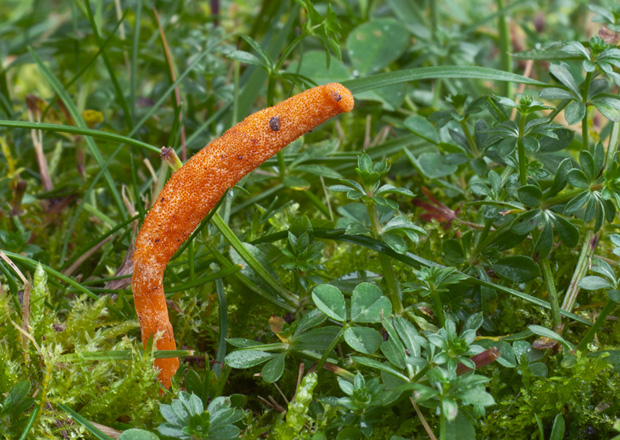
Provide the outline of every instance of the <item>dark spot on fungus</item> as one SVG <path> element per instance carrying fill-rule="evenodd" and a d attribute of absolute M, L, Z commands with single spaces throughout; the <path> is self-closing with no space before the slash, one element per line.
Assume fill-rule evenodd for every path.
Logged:
<path fill-rule="evenodd" d="M 154 242 L 156 243 L 160 241 L 160 239 L 155 239 Z"/>
<path fill-rule="evenodd" d="M 333 98 L 336 102 L 340 102 L 342 99 L 342 95 L 339 93 L 335 91 L 332 91 L 332 96 Z"/>
<path fill-rule="evenodd" d="M 278 131 L 279 129 L 280 117 L 276 116 L 275 116 L 271 118 L 269 122 L 270 129 L 273 131 Z"/>
<path fill-rule="evenodd" d="M 163 203 L 165 199 L 163 196 L 160 201 Z"/>
<path fill-rule="evenodd" d="M 238 160 L 242 160 L 243 158 L 243 156 L 242 155 L 238 155 Z"/>

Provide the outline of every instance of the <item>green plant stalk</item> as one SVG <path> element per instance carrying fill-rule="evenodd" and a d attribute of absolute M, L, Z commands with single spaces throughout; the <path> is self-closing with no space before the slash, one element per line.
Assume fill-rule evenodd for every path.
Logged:
<path fill-rule="evenodd" d="M 309 35 L 306 31 L 304 31 L 294 39 L 287 47 L 283 52 L 281 57 L 279 59 L 274 68 L 274 72 L 276 73 L 282 68 L 283 64 L 291 53 L 297 46 L 300 43 Z"/>
<path fill-rule="evenodd" d="M 328 207 L 321 201 L 322 200 L 310 191 L 304 191 L 302 192 L 319 210 L 319 211 L 325 215 L 327 219 L 331 219 L 330 213 Z"/>
<path fill-rule="evenodd" d="M 579 283 L 586 273 L 588 268 L 589 263 L 594 253 L 598 239 L 594 234 L 592 230 L 588 230 L 585 235 L 580 255 L 567 291 L 564 298 L 561 308 L 566 311 L 571 312 L 573 308 L 580 290 Z"/>
<path fill-rule="evenodd" d="M 116 72 L 110 61 L 106 51 L 103 47 L 103 40 L 101 39 L 97 25 L 91 9 L 89 0 L 84 0 L 85 10 L 98 47 L 101 48 L 101 55 L 107 70 L 118 101 L 123 110 L 125 122 L 129 130 L 133 129 L 133 123 L 130 109 L 117 77 Z"/>
<path fill-rule="evenodd" d="M 280 301 L 270 293 L 259 287 L 241 273 L 235 273 L 235 275 L 239 281 L 249 289 L 273 304 L 293 313 L 296 312 L 296 308 L 284 302 Z M 223 268 L 222 270 L 229 269 L 236 266 L 227 259 L 208 239 L 204 243 L 207 248 L 213 255 L 218 262 Z"/>
<path fill-rule="evenodd" d="M 268 107 L 273 106 L 275 101 L 275 77 L 270 74 L 268 81 L 267 94 L 267 103 Z M 279 174 L 280 178 L 284 179 L 286 172 L 286 167 L 283 152 L 279 150 L 276 155 L 278 164 Z"/>
<path fill-rule="evenodd" d="M 388 290 L 387 292 L 393 307 L 394 313 L 398 315 L 402 314 L 403 307 L 390 258 L 382 253 L 379 253 L 379 258 Z M 370 219 L 373 233 L 375 239 L 381 240 L 381 228 L 379 220 L 378 213 L 374 200 L 368 198 L 365 204 L 366 204 Z"/>
<path fill-rule="evenodd" d="M 474 249 L 474 256 L 476 257 L 485 249 L 481 246 L 485 244 L 486 237 L 487 238 L 494 221 L 494 219 L 490 218 L 485 221 L 484 228 L 478 236 L 476 242 L 477 242 Z"/>
<path fill-rule="evenodd" d="M 565 100 L 561 101 L 556 107 L 547 117 L 547 121 L 551 121 L 572 101 L 568 99 Z"/>
<path fill-rule="evenodd" d="M 586 110 L 582 120 L 582 142 L 583 148 L 588 149 L 589 144 L 588 125 L 588 97 L 590 84 L 593 76 L 591 72 L 587 72 L 582 91 L 582 96 L 583 102 L 586 106 Z"/>
<path fill-rule="evenodd" d="M 609 169 L 612 163 L 616 161 L 615 157 L 618 151 L 618 147 L 620 142 L 620 122 L 614 122 L 610 135 L 609 140 L 607 152 L 605 169 Z"/>
<path fill-rule="evenodd" d="M 605 321 L 607 317 L 614 309 L 617 305 L 619 304 L 611 299 L 608 299 L 608 301 L 600 312 L 599 315 L 593 325 L 586 333 L 583 338 L 577 346 L 575 350 L 582 351 L 587 348 L 587 344 L 592 340 Z"/>
<path fill-rule="evenodd" d="M 299 298 L 282 287 L 262 266 L 251 253 L 247 250 L 243 244 L 230 228 L 216 212 L 212 217 L 211 222 L 231 245 L 256 274 L 271 288 L 292 305 L 299 306 Z"/>
<path fill-rule="evenodd" d="M 460 125 L 465 135 L 471 150 L 473 156 L 476 158 L 480 157 L 480 153 L 478 149 L 475 141 L 467 124 L 466 120 L 464 120 L 459 122 Z"/>
<path fill-rule="evenodd" d="M 37 405 L 38 406 L 35 406 L 30 416 L 22 434 L 19 439 L 20 440 L 26 440 L 31 429 L 34 424 L 35 420 L 36 420 L 41 408 Z"/>
<path fill-rule="evenodd" d="M 507 72 L 512 72 L 512 66 L 509 53 L 510 53 L 510 40 L 509 31 L 506 18 L 504 0 L 496 0 L 496 3 L 499 14 L 498 19 L 498 34 L 499 42 L 500 69 Z M 511 83 L 501 83 L 500 90 L 502 95 L 511 98 Z"/>
<path fill-rule="evenodd" d="M 233 79 L 234 85 L 232 114 L 231 127 L 235 125 L 239 122 L 239 90 L 240 68 L 240 62 L 236 61 L 234 62 Z"/>
<path fill-rule="evenodd" d="M 562 326 L 562 316 L 560 312 L 558 296 L 553 276 L 548 258 L 541 258 L 540 264 L 542 271 L 543 277 L 547 286 L 549 301 L 551 308 L 554 325 L 554 331 L 561 332 Z"/>
<path fill-rule="evenodd" d="M 446 440 L 447 430 L 447 422 L 446 417 L 442 408 L 440 412 L 440 440 Z"/>
<path fill-rule="evenodd" d="M 444 315 L 442 302 L 440 296 L 440 292 L 436 290 L 432 290 L 431 293 L 435 307 L 435 311 L 440 324 L 440 327 L 444 327 L 445 323 L 445 315 Z"/>
<path fill-rule="evenodd" d="M 411 378 L 410 382 L 415 383 L 417 382 L 424 377 L 427 371 L 431 368 L 430 364 L 428 364 L 425 366 L 417 373 Z"/>
<path fill-rule="evenodd" d="M 519 180 L 521 185 L 527 185 L 527 157 L 524 145 L 522 141 L 523 135 L 526 119 L 525 115 L 521 114 L 520 118 L 519 129 L 519 134 L 517 146 L 518 151 L 519 173 Z"/>
<path fill-rule="evenodd" d="M 350 326 L 346 323 L 344 323 L 341 329 L 321 357 L 317 365 L 316 370 L 320 371 L 327 360 L 330 354 L 334 349 L 338 343 L 342 338 L 346 330 Z"/>
<path fill-rule="evenodd" d="M 219 279 L 216 282 L 216 292 L 218 300 L 219 326 L 219 340 L 217 352 L 215 358 L 216 362 L 213 366 L 213 370 L 218 377 L 221 375 L 227 350 L 228 325 L 227 312 L 227 304 L 223 280 Z"/>

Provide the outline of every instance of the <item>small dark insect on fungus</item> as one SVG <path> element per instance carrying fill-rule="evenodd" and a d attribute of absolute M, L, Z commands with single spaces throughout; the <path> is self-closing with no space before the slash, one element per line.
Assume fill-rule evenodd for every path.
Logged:
<path fill-rule="evenodd" d="M 279 116 L 275 116 L 270 118 L 269 123 L 270 129 L 273 131 L 277 131 L 279 130 L 280 118 Z"/>

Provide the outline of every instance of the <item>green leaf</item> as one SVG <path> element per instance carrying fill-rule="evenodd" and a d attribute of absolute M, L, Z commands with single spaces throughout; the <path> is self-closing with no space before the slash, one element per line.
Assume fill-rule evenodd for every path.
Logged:
<path fill-rule="evenodd" d="M 383 354 L 388 361 L 394 366 L 400 369 L 404 369 L 406 366 L 405 353 L 404 348 L 398 339 L 391 336 L 388 340 L 382 342 L 380 347 Z"/>
<path fill-rule="evenodd" d="M 313 290 L 312 295 L 313 301 L 319 309 L 329 317 L 337 321 L 342 322 L 346 322 L 346 312 L 344 296 L 339 289 L 328 284 L 323 284 L 318 286 Z"/>
<path fill-rule="evenodd" d="M 528 328 L 533 334 L 555 340 L 563 344 L 566 348 L 572 350 L 575 346 L 566 340 L 561 336 L 555 332 L 551 330 L 541 326 L 537 325 L 529 325 Z"/>
<path fill-rule="evenodd" d="M 493 266 L 493 267 L 497 274 L 513 282 L 520 283 L 530 281 L 539 275 L 539 267 L 530 257 L 519 255 L 505 257 L 497 261 Z"/>
<path fill-rule="evenodd" d="M 354 289 L 351 301 L 351 321 L 359 323 L 375 323 L 380 322 L 382 318 L 390 316 L 392 312 L 392 308 L 391 303 L 387 297 L 383 296 L 381 290 L 371 283 L 361 283 Z"/>
<path fill-rule="evenodd" d="M 612 289 L 614 286 L 610 282 L 605 279 L 598 276 L 587 276 L 582 278 L 578 286 L 584 289 L 589 290 Z"/>
<path fill-rule="evenodd" d="M 130 429 L 123 432 L 118 438 L 118 440 L 159 440 L 159 437 L 155 434 L 145 430 L 139 429 Z"/>
<path fill-rule="evenodd" d="M 525 136 L 522 140 L 525 150 L 534 153 L 538 152 L 540 148 L 540 144 L 538 140 L 534 137 L 530 136 Z"/>
<path fill-rule="evenodd" d="M 573 186 L 577 188 L 584 189 L 589 188 L 590 182 L 588 178 L 584 172 L 578 169 L 572 169 L 567 176 L 568 182 Z"/>
<path fill-rule="evenodd" d="M 566 99 L 570 100 L 580 97 L 574 95 L 568 91 L 564 89 L 552 87 L 548 87 L 550 88 L 543 89 L 539 94 L 540 97 L 544 99 L 557 99 L 566 100 Z"/>
<path fill-rule="evenodd" d="M 457 402 L 453 399 L 448 397 L 444 397 L 440 403 L 441 410 L 443 414 L 449 422 L 454 420 L 458 413 L 458 406 Z"/>
<path fill-rule="evenodd" d="M 514 221 L 511 226 L 511 232 L 518 235 L 525 235 L 531 232 L 537 225 L 539 221 L 540 209 L 535 209 L 533 210 L 527 211 L 519 215 Z"/>
<path fill-rule="evenodd" d="M 436 145 L 440 142 L 439 137 L 435 128 L 427 119 L 421 116 L 417 115 L 413 115 L 406 118 L 403 123 L 406 128 L 413 133 L 422 138 Z"/>
<path fill-rule="evenodd" d="M 565 436 L 565 423 L 562 414 L 558 413 L 555 418 L 549 440 L 563 440 Z"/>
<path fill-rule="evenodd" d="M 534 250 L 538 252 L 538 259 L 545 258 L 549 253 L 553 245 L 553 231 L 552 222 L 546 221 L 542 230 L 539 236 L 534 245 Z"/>
<path fill-rule="evenodd" d="M 409 381 L 408 377 L 404 375 L 392 367 L 388 365 L 371 358 L 362 357 L 358 356 L 352 356 L 351 358 L 353 361 L 365 366 L 379 370 L 397 377 L 401 379 L 406 382 L 410 382 Z"/>
<path fill-rule="evenodd" d="M 551 63 L 549 67 L 549 72 L 553 75 L 576 96 L 580 96 L 579 88 L 577 83 L 567 63 L 562 62 L 557 63 Z"/>
<path fill-rule="evenodd" d="M 446 438 L 452 439 L 467 440 L 476 440 L 476 433 L 474 428 L 472 424 L 468 418 L 461 412 L 459 412 L 454 420 L 447 423 L 446 426 Z"/>
<path fill-rule="evenodd" d="M 252 54 L 244 51 L 238 50 L 234 50 L 228 54 L 227 57 L 245 64 L 255 65 L 259 66 L 263 64 L 259 58 Z"/>
<path fill-rule="evenodd" d="M 266 352 L 257 350 L 238 350 L 228 354 L 225 359 L 226 364 L 233 368 L 242 369 L 249 368 L 260 364 L 276 356 L 276 354 Z"/>
<path fill-rule="evenodd" d="M 538 186 L 534 185 L 524 185 L 517 190 L 518 197 L 523 204 L 528 207 L 534 207 L 539 205 L 542 198 L 542 191 Z"/>
<path fill-rule="evenodd" d="M 375 353 L 383 341 L 381 334 L 375 329 L 364 327 L 349 327 L 344 334 L 344 338 L 348 345 L 355 350 L 361 353 L 370 355 Z"/>
<path fill-rule="evenodd" d="M 452 174 L 456 172 L 458 168 L 458 166 L 447 162 L 442 154 L 435 152 L 428 152 L 420 155 L 417 160 L 421 169 L 425 176 L 432 179 L 444 177 Z"/>
<path fill-rule="evenodd" d="M 596 97 L 591 101 L 594 106 L 608 119 L 614 122 L 620 122 L 620 103 L 617 99 L 606 97 Z"/>
<path fill-rule="evenodd" d="M 407 246 L 405 240 L 401 237 L 395 234 L 389 233 L 384 233 L 380 236 L 384 242 L 397 253 L 403 254 L 407 252 Z"/>
<path fill-rule="evenodd" d="M 327 326 L 323 327 L 315 328 L 295 337 L 290 346 L 296 350 L 305 350 L 322 351 L 326 350 L 337 336 L 341 328 L 337 326 Z M 321 312 L 317 310 L 324 317 L 326 316 Z"/>
<path fill-rule="evenodd" d="M 260 44 L 247 34 L 241 34 L 241 36 L 254 50 L 260 58 L 262 62 L 261 64 L 266 67 L 270 70 L 273 68 L 273 63 L 270 58 L 268 54 L 263 50 Z"/>
<path fill-rule="evenodd" d="M 457 395 L 464 403 L 474 405 L 486 406 L 490 406 L 496 404 L 492 396 L 484 390 L 484 388 L 477 387 L 477 388 L 470 389 L 459 393 Z"/>
<path fill-rule="evenodd" d="M 352 63 L 355 69 L 362 75 L 375 72 L 383 68 L 393 61 L 400 57 L 408 45 L 409 41 L 409 33 L 402 23 L 391 18 L 382 18 L 362 24 L 351 31 L 347 39 L 347 49 Z"/>
<path fill-rule="evenodd" d="M 465 262 L 465 255 L 461 245 L 459 241 L 454 239 L 446 239 L 443 243 L 443 258 L 445 263 L 452 266 L 457 266 Z"/>
<path fill-rule="evenodd" d="M 408 189 L 404 188 L 396 187 L 390 184 L 385 184 L 375 191 L 375 195 L 393 194 L 391 193 L 399 194 L 405 196 L 413 197 L 414 193 Z M 422 231 L 421 228 L 413 227 L 414 229 Z M 400 216 L 396 218 L 406 218 L 405 216 Z M 388 224 L 393 222 L 391 220 Z"/>
<path fill-rule="evenodd" d="M 582 121 L 584 116 L 586 112 L 586 107 L 584 103 L 580 101 L 573 101 L 565 108 L 565 119 L 569 125 L 573 125 L 577 123 Z"/>
<path fill-rule="evenodd" d="M 265 382 L 269 383 L 273 383 L 280 379 L 284 371 L 285 363 L 286 353 L 280 353 L 268 361 L 263 367 L 261 372 L 261 376 Z"/>

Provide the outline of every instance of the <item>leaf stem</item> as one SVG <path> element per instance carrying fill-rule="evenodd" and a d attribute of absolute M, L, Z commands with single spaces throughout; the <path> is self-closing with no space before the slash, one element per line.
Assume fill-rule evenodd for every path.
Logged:
<path fill-rule="evenodd" d="M 332 341 L 329 346 L 323 354 L 317 365 L 316 370 L 321 371 L 331 352 L 332 352 L 338 343 L 342 338 L 345 332 L 348 327 L 348 323 L 344 323 L 338 334 L 336 336 Z"/>
<path fill-rule="evenodd" d="M 217 212 L 212 217 L 211 222 L 220 232 L 252 270 L 275 292 L 287 301 L 295 306 L 299 306 L 299 298 L 295 295 L 289 292 L 275 279 L 263 267 L 260 263 L 245 247 L 241 241 L 219 215 Z"/>
<path fill-rule="evenodd" d="M 446 440 L 446 434 L 447 429 L 446 416 L 445 416 L 443 408 L 442 408 L 440 412 L 440 440 Z"/>
<path fill-rule="evenodd" d="M 576 350 L 581 351 L 585 350 L 588 344 L 594 337 L 608 316 L 619 303 L 610 297 L 597 318 L 593 325 L 586 333 L 581 342 L 577 345 Z"/>
<path fill-rule="evenodd" d="M 549 301 L 551 308 L 554 325 L 554 331 L 560 332 L 562 328 L 562 316 L 560 312 L 558 296 L 553 276 L 548 258 L 541 258 L 540 264 L 542 271 L 543 277 L 547 286 Z"/>
<path fill-rule="evenodd" d="M 521 185 L 527 185 L 527 158 L 524 145 L 522 139 L 526 120 L 526 116 L 521 113 L 519 127 L 518 143 L 517 147 L 518 151 L 519 173 L 519 179 Z"/>
<path fill-rule="evenodd" d="M 582 120 L 582 140 L 583 148 L 587 149 L 589 144 L 588 133 L 588 97 L 590 84 L 593 76 L 591 72 L 587 72 L 582 92 L 582 97 L 586 110 Z"/>
<path fill-rule="evenodd" d="M 393 309 L 395 314 L 400 315 L 403 310 L 402 302 L 390 258 L 382 253 L 379 253 L 379 258 L 383 272 L 383 276 L 387 286 L 388 292 L 388 296 L 392 303 Z M 381 228 L 377 209 L 374 200 L 368 198 L 366 204 L 370 219 L 373 233 L 375 239 L 381 240 Z"/>
<path fill-rule="evenodd" d="M 433 299 L 435 307 L 435 311 L 437 315 L 440 325 L 440 327 L 444 327 L 445 323 L 445 315 L 444 315 L 442 302 L 440 296 L 440 292 L 436 290 L 432 290 L 431 295 Z"/>
<path fill-rule="evenodd" d="M 588 230 L 586 233 L 578 261 L 561 307 L 564 310 L 570 312 L 573 308 L 580 290 L 579 284 L 581 280 L 586 273 L 598 241 L 598 236 L 594 235 L 593 230 Z"/>
<path fill-rule="evenodd" d="M 499 47 L 498 47 L 500 59 L 500 69 L 507 72 L 512 72 L 512 67 L 509 53 L 510 51 L 510 40 L 505 11 L 504 0 L 496 0 L 496 3 L 499 15 L 498 16 L 498 27 Z M 500 88 L 502 95 L 511 98 L 511 83 L 506 82 L 501 84 Z"/>
<path fill-rule="evenodd" d="M 618 146 L 620 142 L 620 122 L 614 122 L 610 133 L 608 146 L 607 151 L 605 170 L 610 169 L 611 164 L 616 161 L 616 154 L 618 150 Z M 620 94 L 620 89 L 617 93 Z"/>
<path fill-rule="evenodd" d="M 478 149 L 475 141 L 468 126 L 466 121 L 464 120 L 459 122 L 460 125 L 465 135 L 471 150 L 472 154 L 474 158 L 478 158 L 480 157 L 480 153 Z"/>

